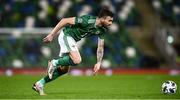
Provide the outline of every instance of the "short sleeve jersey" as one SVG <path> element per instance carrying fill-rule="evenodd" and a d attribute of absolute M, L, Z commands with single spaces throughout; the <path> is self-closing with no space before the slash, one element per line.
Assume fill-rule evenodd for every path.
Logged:
<path fill-rule="evenodd" d="M 87 36 L 96 35 L 100 36 L 98 37 L 102 39 L 103 39 L 106 31 L 107 29 L 107 28 L 100 26 L 102 27 L 99 27 L 95 25 L 96 21 L 96 17 L 95 16 L 85 15 L 80 17 L 75 17 L 75 24 L 73 25 L 69 25 L 65 26 L 63 30 L 65 35 L 67 35 L 72 37 L 76 40 L 74 41 L 78 41 Z"/>

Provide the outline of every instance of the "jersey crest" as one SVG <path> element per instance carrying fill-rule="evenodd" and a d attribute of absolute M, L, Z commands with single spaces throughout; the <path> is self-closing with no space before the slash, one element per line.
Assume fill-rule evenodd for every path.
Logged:
<path fill-rule="evenodd" d="M 101 31 L 96 31 L 95 34 L 99 34 L 100 32 Z"/>

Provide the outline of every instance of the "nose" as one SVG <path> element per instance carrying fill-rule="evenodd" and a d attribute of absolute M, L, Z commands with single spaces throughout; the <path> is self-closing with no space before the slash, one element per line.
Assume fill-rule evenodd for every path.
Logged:
<path fill-rule="evenodd" d="M 112 25 L 112 22 L 110 22 L 109 25 Z"/>

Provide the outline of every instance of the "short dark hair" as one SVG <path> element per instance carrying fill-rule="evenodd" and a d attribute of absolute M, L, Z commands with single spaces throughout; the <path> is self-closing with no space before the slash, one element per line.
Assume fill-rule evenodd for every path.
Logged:
<path fill-rule="evenodd" d="M 98 16 L 99 18 L 107 16 L 113 17 L 114 16 L 113 12 L 108 9 L 108 7 L 103 7 L 100 11 Z"/>

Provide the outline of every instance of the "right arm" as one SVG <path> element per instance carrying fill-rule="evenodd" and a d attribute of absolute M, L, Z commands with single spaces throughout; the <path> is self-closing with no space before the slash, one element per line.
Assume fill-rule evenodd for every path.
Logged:
<path fill-rule="evenodd" d="M 63 27 L 68 24 L 73 25 L 75 24 L 75 17 L 72 17 L 68 18 L 64 18 L 59 21 L 59 22 L 51 32 L 52 33 L 49 33 L 44 39 L 43 37 L 43 42 L 47 43 L 51 42 L 56 35 L 57 35 L 59 30 Z"/>

